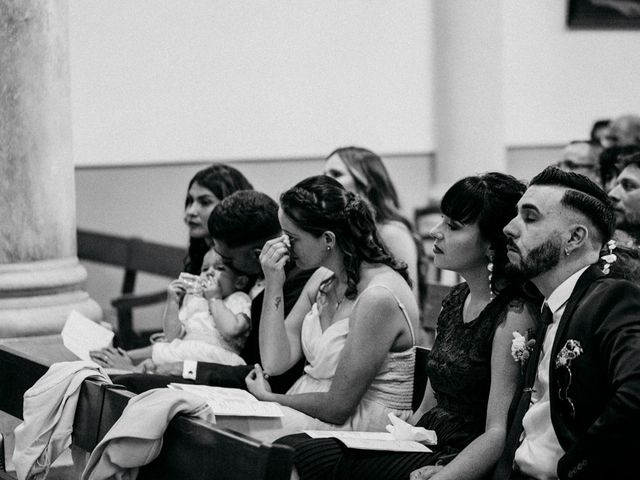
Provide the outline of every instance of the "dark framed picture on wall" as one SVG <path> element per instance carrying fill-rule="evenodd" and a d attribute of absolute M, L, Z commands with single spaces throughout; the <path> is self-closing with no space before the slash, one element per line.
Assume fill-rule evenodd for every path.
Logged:
<path fill-rule="evenodd" d="M 620 29 L 635 29 L 640 28 L 640 0 L 569 0 L 568 5 L 568 24 L 569 28 Z"/>

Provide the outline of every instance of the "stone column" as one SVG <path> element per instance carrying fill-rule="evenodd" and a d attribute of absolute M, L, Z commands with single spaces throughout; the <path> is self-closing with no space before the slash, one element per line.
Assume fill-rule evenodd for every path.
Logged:
<path fill-rule="evenodd" d="M 507 167 L 504 136 L 503 83 L 502 11 L 501 0 L 446 0 L 433 2 L 434 48 L 434 130 L 436 145 L 436 158 L 434 176 L 434 188 L 436 195 L 444 193 L 449 186 L 462 177 L 490 170 L 505 172 Z"/>
<path fill-rule="evenodd" d="M 101 309 L 82 289 L 87 271 L 78 263 L 76 244 L 74 169 L 72 155 L 68 27 L 68 4 L 66 0 L 0 0 L 0 337 L 54 333 L 60 331 L 69 312 L 75 309 L 95 320 L 102 317 Z"/>

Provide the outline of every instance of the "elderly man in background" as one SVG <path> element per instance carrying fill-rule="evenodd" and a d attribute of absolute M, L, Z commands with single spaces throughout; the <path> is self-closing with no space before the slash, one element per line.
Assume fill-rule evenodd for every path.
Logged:
<path fill-rule="evenodd" d="M 599 157 L 603 149 L 599 142 L 587 140 L 576 140 L 571 142 L 563 149 L 561 159 L 557 165 L 561 170 L 583 174 L 596 183 L 600 185 L 599 164 Z"/>
<path fill-rule="evenodd" d="M 610 126 L 609 131 L 604 143 L 604 147 L 615 146 L 636 145 L 640 145 L 640 115 L 628 114 L 620 116 L 613 120 Z"/>

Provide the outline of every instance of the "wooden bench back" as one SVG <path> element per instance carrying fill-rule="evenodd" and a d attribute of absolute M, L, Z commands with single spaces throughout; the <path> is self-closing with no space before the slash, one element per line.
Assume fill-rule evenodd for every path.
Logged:
<path fill-rule="evenodd" d="M 118 322 L 116 335 L 119 345 L 127 349 L 132 348 L 148 343 L 145 339 L 139 339 L 133 328 L 132 310 L 136 307 L 150 305 L 164 301 L 166 297 L 166 290 L 138 295 L 134 293 L 138 271 L 170 278 L 176 278 L 183 268 L 185 253 L 183 248 L 151 242 L 135 237 L 125 237 L 79 229 L 77 233 L 77 243 L 78 257 L 81 259 L 124 268 L 123 280 L 120 290 L 121 296 L 111 300 L 112 306 L 116 309 Z"/>
<path fill-rule="evenodd" d="M 184 248 L 147 241 L 136 237 L 125 237 L 79 229 L 77 233 L 77 249 L 79 258 L 110 265 L 122 267 L 126 270 L 139 271 L 174 278 L 181 272 L 186 252 Z"/>
<path fill-rule="evenodd" d="M 48 370 L 48 366 L 23 352 L 19 352 L 7 346 L 0 345 L 0 410 L 1 410 L 17 418 L 23 418 L 23 395 Z"/>

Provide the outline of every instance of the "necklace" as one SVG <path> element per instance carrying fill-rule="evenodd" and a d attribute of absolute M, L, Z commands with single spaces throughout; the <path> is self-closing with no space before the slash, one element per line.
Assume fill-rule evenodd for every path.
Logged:
<path fill-rule="evenodd" d="M 335 285 L 333 291 L 336 297 L 335 309 L 337 310 L 344 301 L 346 297 L 346 288 L 341 297 L 338 296 L 338 290 L 337 285 Z"/>

